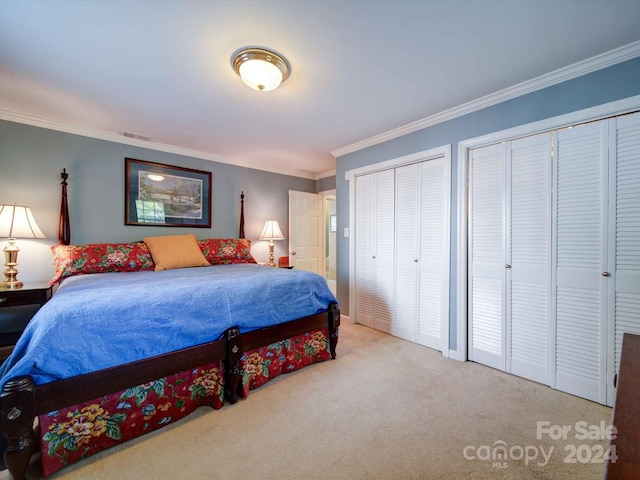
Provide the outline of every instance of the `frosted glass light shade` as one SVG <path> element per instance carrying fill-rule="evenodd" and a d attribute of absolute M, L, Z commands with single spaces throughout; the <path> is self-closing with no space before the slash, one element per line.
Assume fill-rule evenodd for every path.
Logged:
<path fill-rule="evenodd" d="M 234 52 L 231 61 L 233 67 L 246 85 L 253 89 L 260 91 L 270 91 L 276 89 L 281 83 L 287 79 L 290 73 L 290 65 L 286 59 L 273 51 L 262 48 L 257 48 L 247 47 Z"/>
<path fill-rule="evenodd" d="M 261 91 L 270 91 L 276 89 L 282 81 L 282 72 L 274 65 L 265 61 L 256 59 L 247 61 L 240 66 L 239 72 L 243 82 L 251 88 Z"/>

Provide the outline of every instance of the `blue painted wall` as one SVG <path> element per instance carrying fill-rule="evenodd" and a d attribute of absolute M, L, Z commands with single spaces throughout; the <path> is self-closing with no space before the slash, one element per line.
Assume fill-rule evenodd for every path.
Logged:
<path fill-rule="evenodd" d="M 40 240 L 19 240 L 19 279 L 26 282 L 46 282 L 54 276 L 50 246 L 57 243 L 58 222 L 60 206 L 60 173 L 65 167 L 69 174 L 69 205 L 73 244 L 108 242 L 123 242 L 139 240 L 146 236 L 195 233 L 198 238 L 238 237 L 240 210 L 240 192 L 245 191 L 245 234 L 252 242 L 252 252 L 257 261 L 264 262 L 268 261 L 268 242 L 257 240 L 266 219 L 277 219 L 284 233 L 288 237 L 288 190 L 316 192 L 316 181 L 272 173 L 137 147 L 0 120 L 0 203 L 16 203 L 29 205 L 39 226 L 47 238 Z M 208 171 L 212 172 L 212 228 L 124 226 L 125 157 Z M 0 331 L 9 331 L 29 317 L 30 307 L 0 310 Z M 275 257 L 288 254 L 288 241 L 276 242 Z M 0 249 L 4 247 L 7 239 L 0 239 Z"/>
<path fill-rule="evenodd" d="M 343 228 L 350 226 L 349 211 L 349 183 L 344 179 L 346 171 L 447 144 L 452 144 L 451 254 L 450 311 L 450 350 L 456 350 L 456 299 L 457 280 L 456 276 L 457 174 L 457 146 L 460 141 L 603 104 L 640 94 L 640 57 L 489 107 L 365 149 L 342 156 L 337 159 L 336 178 L 338 222 L 338 232 L 343 232 Z M 339 233 L 337 248 L 338 252 L 337 271 L 338 298 L 342 313 L 349 315 L 349 246 L 348 239 Z"/>

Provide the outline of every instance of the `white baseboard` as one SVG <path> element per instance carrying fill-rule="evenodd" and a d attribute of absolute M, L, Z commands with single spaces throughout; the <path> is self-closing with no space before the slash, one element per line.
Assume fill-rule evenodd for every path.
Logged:
<path fill-rule="evenodd" d="M 465 358 L 461 358 L 461 356 L 465 353 L 458 350 L 449 350 L 449 358 L 462 362 L 466 362 L 468 360 Z"/>

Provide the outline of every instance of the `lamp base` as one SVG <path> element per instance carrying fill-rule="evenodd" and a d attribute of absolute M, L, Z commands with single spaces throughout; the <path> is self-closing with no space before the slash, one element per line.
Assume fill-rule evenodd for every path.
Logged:
<path fill-rule="evenodd" d="M 272 240 L 271 239 L 269 246 L 269 261 L 267 265 L 270 267 L 274 267 L 276 266 L 274 260 L 274 245 Z"/>
<path fill-rule="evenodd" d="M 16 281 L 5 281 L 1 283 L 0 284 L 0 291 L 2 290 L 6 290 L 21 289 L 24 285 L 22 281 L 14 280 Z"/>
<path fill-rule="evenodd" d="M 19 249 L 15 244 L 15 238 L 9 238 L 8 245 L 3 249 L 5 254 L 5 261 L 4 282 L 0 283 L 0 289 L 18 289 L 23 286 L 23 282 L 17 280 L 17 275 L 19 272 L 16 268 Z"/>

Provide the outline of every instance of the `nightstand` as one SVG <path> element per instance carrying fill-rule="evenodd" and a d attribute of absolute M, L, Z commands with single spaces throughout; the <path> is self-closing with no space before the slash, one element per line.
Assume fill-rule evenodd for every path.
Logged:
<path fill-rule="evenodd" d="M 34 305 L 40 307 L 46 303 L 52 296 L 52 287 L 44 283 L 39 284 L 37 283 L 25 283 L 23 287 L 19 289 L 2 289 L 0 286 L 0 308 Z M 0 333 L 0 362 L 4 361 L 11 353 L 18 339 L 23 331 L 15 331 L 13 332 Z"/>

